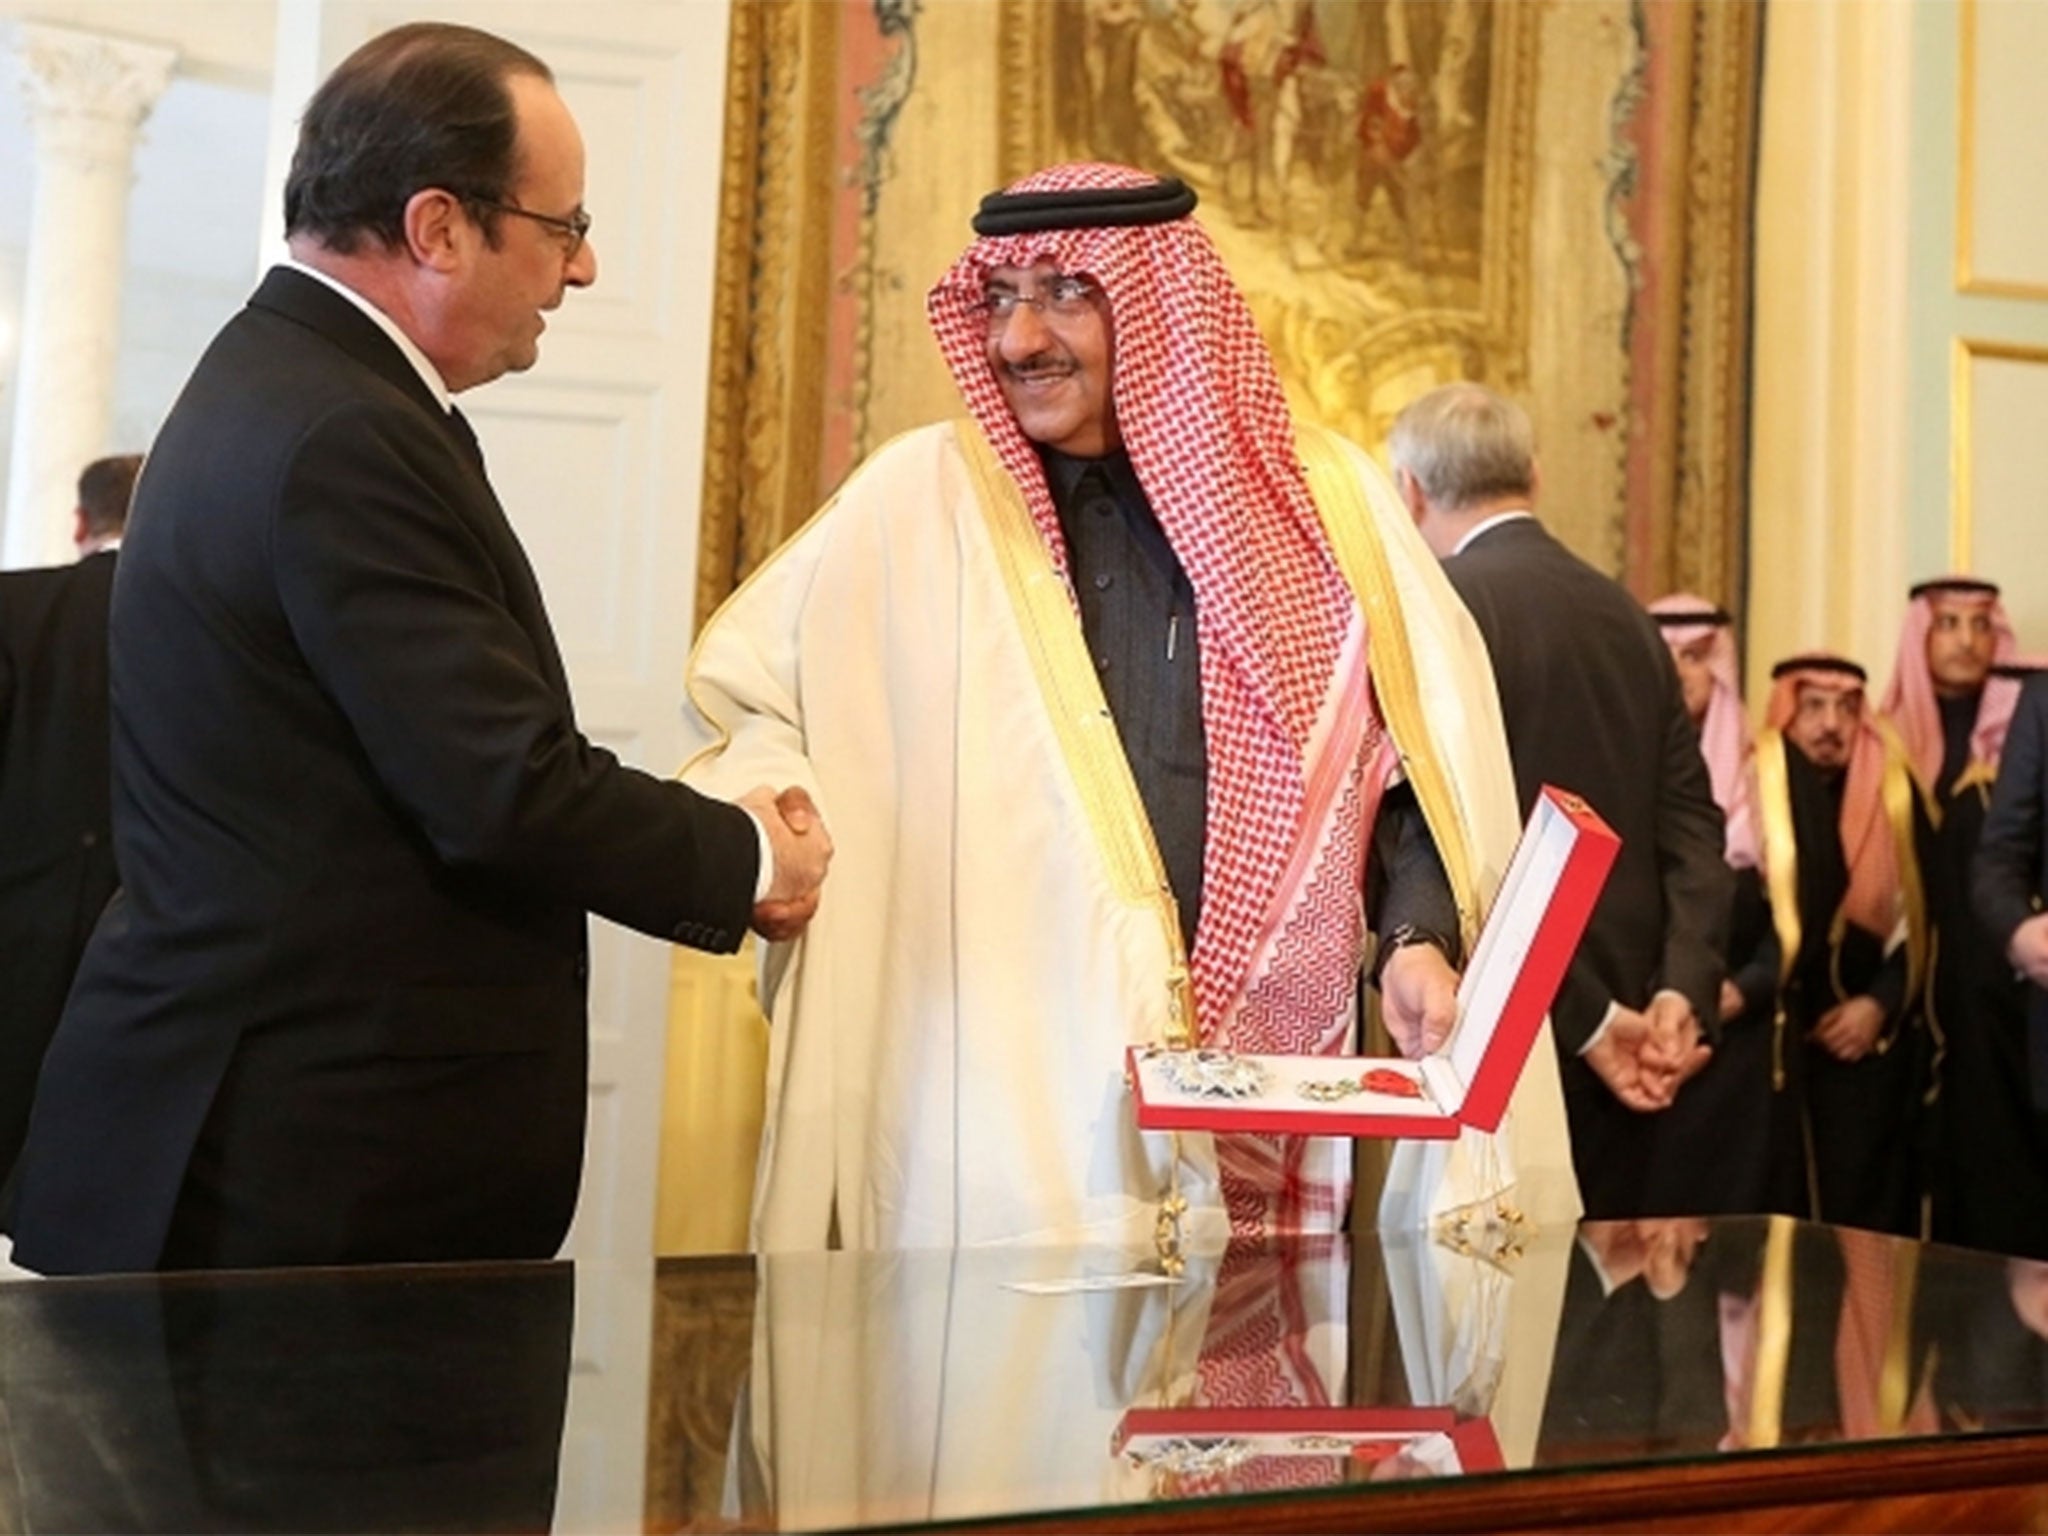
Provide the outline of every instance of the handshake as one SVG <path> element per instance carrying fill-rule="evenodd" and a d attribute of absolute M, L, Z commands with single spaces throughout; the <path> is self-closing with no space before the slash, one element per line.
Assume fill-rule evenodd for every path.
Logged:
<path fill-rule="evenodd" d="M 833 853 L 833 844 L 813 801 L 803 787 L 791 786 L 778 793 L 763 784 L 740 798 L 738 803 L 754 815 L 766 831 L 773 854 L 773 874 L 766 896 L 754 905 L 752 925 L 757 934 L 772 942 L 792 940 L 801 934 L 818 908 L 821 887 Z"/>

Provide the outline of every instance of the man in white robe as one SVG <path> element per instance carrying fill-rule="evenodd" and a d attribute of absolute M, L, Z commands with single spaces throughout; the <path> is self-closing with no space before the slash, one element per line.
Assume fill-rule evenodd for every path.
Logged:
<path fill-rule="evenodd" d="M 762 997 L 773 1027 L 753 1237 L 761 1250 L 1121 1240 L 1339 1228 L 1347 1214 L 1351 1144 L 1333 1139 L 1139 1133 L 1122 1076 L 1126 1047 L 1156 1042 L 1284 1052 L 1354 1051 L 1369 891 L 1381 932 L 1377 977 L 1389 1026 L 1411 1052 L 1439 1043 L 1454 1018 L 1454 971 L 1504 870 L 1516 831 L 1512 781 L 1482 643 L 1374 465 L 1350 443 L 1291 423 L 1269 355 L 1180 185 L 1114 166 L 1046 171 L 984 201 L 976 242 L 932 292 L 927 311 L 973 415 L 908 433 L 874 453 L 816 518 L 745 583 L 707 628 L 689 667 L 687 722 L 704 746 L 685 774 L 698 787 L 787 779 L 812 793 L 837 844 L 833 888 L 800 939 L 768 952 Z M 1538 1046 L 1516 1100 L 1510 1155 L 1523 1211 L 1570 1220 L 1578 1211 L 1550 1049 Z M 1471 1135 L 1455 1150 L 1397 1156 L 1393 1188 L 1427 1205 L 1447 1161 L 1478 1188 L 1499 1165 L 1493 1139 Z M 1156 630 L 1100 605 L 1104 595 L 1151 583 Z M 1092 576 L 1081 541 L 1125 529 Z M 1184 687 L 1186 715 L 1159 719 L 1161 691 Z"/>

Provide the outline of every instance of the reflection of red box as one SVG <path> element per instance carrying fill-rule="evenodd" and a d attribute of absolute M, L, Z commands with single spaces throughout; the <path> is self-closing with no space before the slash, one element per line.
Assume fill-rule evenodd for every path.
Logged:
<path fill-rule="evenodd" d="M 1460 1021 L 1443 1049 L 1416 1062 L 1396 1058 L 1252 1056 L 1269 1077 L 1265 1090 L 1249 1097 L 1223 1098 L 1185 1091 L 1168 1080 L 1164 1048 L 1131 1048 L 1126 1060 L 1141 1129 L 1452 1139 L 1465 1127 L 1495 1131 L 1620 848 L 1619 838 L 1582 799 L 1546 785 L 1538 797 L 1459 988 Z M 1358 1080 L 1369 1070 L 1396 1072 L 1422 1090 L 1419 1098 L 1365 1091 L 1329 1102 L 1313 1102 L 1300 1094 L 1301 1084 Z"/>
<path fill-rule="evenodd" d="M 1129 1408 L 1120 1420 L 1112 1442 L 1112 1453 L 1142 1460 L 1176 1445 L 1234 1442 L 1254 1457 L 1347 1457 L 1361 1461 L 1378 1461 L 1415 1448 L 1430 1435 L 1444 1435 L 1450 1471 L 1469 1473 L 1503 1470 L 1504 1460 L 1490 1420 L 1485 1417 L 1461 1419 L 1450 1407 L 1338 1407 L 1314 1408 Z"/>

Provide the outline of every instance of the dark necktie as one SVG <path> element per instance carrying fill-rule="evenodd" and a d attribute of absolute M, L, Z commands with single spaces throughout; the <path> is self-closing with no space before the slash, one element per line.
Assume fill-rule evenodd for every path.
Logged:
<path fill-rule="evenodd" d="M 480 474 L 485 474 L 485 464 L 478 439 L 463 413 L 451 405 L 447 415 L 451 435 L 474 464 Z"/>

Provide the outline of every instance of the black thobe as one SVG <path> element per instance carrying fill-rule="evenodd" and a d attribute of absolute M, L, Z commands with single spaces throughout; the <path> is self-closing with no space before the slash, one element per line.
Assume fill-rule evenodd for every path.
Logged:
<path fill-rule="evenodd" d="M 1201 679 L 1203 664 L 1194 589 L 1125 453 L 1118 451 L 1100 459 L 1080 459 L 1048 450 L 1042 454 L 1068 552 L 1069 575 L 1085 637 L 1178 906 L 1183 942 L 1193 952 L 1203 896 L 1207 779 Z M 1407 925 L 1445 938 L 1455 953 L 1459 929 L 1455 900 L 1412 791 L 1402 784 L 1383 797 L 1368 864 L 1367 919 L 1382 934 Z"/>
<path fill-rule="evenodd" d="M 1796 855 L 1800 944 L 1781 996 L 1783 1035 L 1774 1048 L 1782 1060 L 1782 1084 L 1771 1097 L 1771 1208 L 1836 1224 L 1912 1235 L 1918 1230 L 1917 1115 L 1924 1077 L 1923 1031 L 1905 996 L 1906 946 L 1885 954 L 1886 938 L 1848 922 L 1835 926 L 1849 881 L 1839 832 L 1845 773 L 1821 771 L 1788 741 L 1784 745 Z M 1815 1024 L 1836 1004 L 1860 996 L 1874 997 L 1887 1020 L 1877 1048 L 1856 1062 L 1842 1062 L 1808 1037 Z"/>
<path fill-rule="evenodd" d="M 1933 942 L 1928 992 L 1929 1023 L 1939 1045 L 1930 1175 L 1935 1238 L 2004 1253 L 2048 1259 L 2048 1124 L 2034 1108 L 2028 1090 L 2025 987 L 1972 906 L 1968 881 L 1990 800 L 1991 781 L 1978 775 L 1964 780 L 1980 695 L 1941 701 L 1946 751 L 1933 796 L 1940 822 L 1927 828 L 1920 854 Z"/>

